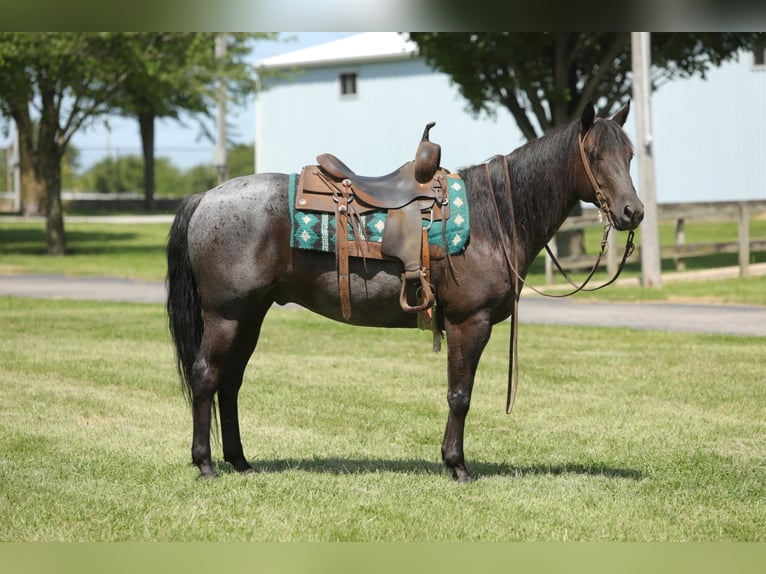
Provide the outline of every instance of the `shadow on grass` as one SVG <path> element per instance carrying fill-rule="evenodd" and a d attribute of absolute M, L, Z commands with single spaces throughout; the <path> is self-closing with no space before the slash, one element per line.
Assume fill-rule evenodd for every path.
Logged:
<path fill-rule="evenodd" d="M 308 472 L 340 475 L 374 473 L 396 473 L 422 475 L 435 475 L 448 474 L 443 464 L 434 461 L 419 459 L 405 460 L 332 458 L 292 459 L 279 459 L 250 461 L 257 473 L 280 473 L 298 470 Z M 503 476 L 521 478 L 528 476 L 559 476 L 568 474 L 618 479 L 640 480 L 645 477 L 640 471 L 628 468 L 621 468 L 595 463 L 591 464 L 575 463 L 553 464 L 539 464 L 522 466 L 500 463 L 468 462 L 468 469 L 476 479 L 493 476 Z M 216 467 L 220 474 L 231 474 L 235 472 L 231 466 L 221 461 Z"/>
<path fill-rule="evenodd" d="M 83 231 L 75 229 L 66 231 L 67 245 L 84 254 L 110 252 L 118 248 L 123 249 L 131 246 L 125 242 L 135 241 L 139 237 L 138 233 L 127 231 L 120 232 L 111 230 L 107 232 L 91 231 Z M 36 228 L 10 226 L 0 230 L 0 244 L 4 246 L 3 252 L 7 254 L 35 255 L 44 253 L 46 246 L 46 233 L 44 227 Z"/>
<path fill-rule="evenodd" d="M 153 242 L 142 238 L 141 234 L 129 231 L 86 231 L 74 229 L 66 231 L 67 243 L 67 254 L 81 256 L 119 254 L 130 255 L 165 253 L 165 243 L 161 241 Z M 40 229 L 9 227 L 0 230 L 0 255 L 45 256 L 46 246 L 46 237 L 44 228 Z"/>

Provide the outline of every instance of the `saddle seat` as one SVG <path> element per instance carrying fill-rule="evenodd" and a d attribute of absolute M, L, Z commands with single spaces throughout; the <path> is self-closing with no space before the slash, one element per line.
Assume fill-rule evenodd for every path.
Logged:
<path fill-rule="evenodd" d="M 324 153 L 317 157 L 317 163 L 321 170 L 334 179 L 344 181 L 347 187 L 353 187 L 354 195 L 362 202 L 370 206 L 385 210 L 401 208 L 417 200 L 441 201 L 442 197 L 436 197 L 442 191 L 435 188 L 431 181 L 439 169 L 437 168 L 425 183 L 420 183 L 415 176 L 415 164 L 411 161 L 406 163 L 396 170 L 386 175 L 373 177 L 357 175 L 343 162 L 332 154 Z"/>

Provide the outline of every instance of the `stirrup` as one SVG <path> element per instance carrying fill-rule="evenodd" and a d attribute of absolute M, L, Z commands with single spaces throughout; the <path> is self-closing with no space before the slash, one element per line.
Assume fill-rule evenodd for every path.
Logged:
<path fill-rule="evenodd" d="M 400 307 L 406 312 L 417 312 L 422 311 L 434 305 L 435 299 L 432 289 L 426 280 L 426 275 L 422 268 L 413 273 L 417 273 L 416 278 L 420 280 L 421 293 L 423 297 L 423 301 L 420 305 L 411 306 L 407 300 L 406 288 L 408 280 L 412 277 L 413 272 L 406 272 L 402 274 L 402 284 L 400 292 Z"/>

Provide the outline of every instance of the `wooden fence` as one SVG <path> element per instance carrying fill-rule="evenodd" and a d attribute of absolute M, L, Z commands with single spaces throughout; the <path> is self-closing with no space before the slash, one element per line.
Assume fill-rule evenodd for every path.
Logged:
<path fill-rule="evenodd" d="M 658 218 L 661 223 L 673 223 L 675 227 L 675 243 L 660 245 L 660 258 L 666 260 L 673 260 L 677 271 L 685 271 L 687 259 L 695 257 L 726 253 L 738 253 L 739 271 L 740 276 L 747 276 L 752 252 L 766 252 L 766 237 L 751 238 L 750 223 L 753 218 L 766 217 L 766 200 L 755 201 L 658 204 Z M 738 226 L 738 240 L 729 242 L 716 242 L 686 243 L 686 222 L 697 221 L 704 222 L 737 220 Z M 560 230 L 573 230 L 604 225 L 598 221 L 598 212 L 594 209 L 586 209 L 582 216 L 569 217 Z M 606 266 L 609 274 L 613 274 L 624 252 L 624 247 L 617 245 L 617 234 L 611 233 L 606 257 L 602 264 Z M 570 270 L 590 268 L 595 264 L 596 255 L 585 255 L 581 256 L 561 258 L 560 262 L 565 269 Z M 552 284 L 555 276 L 553 264 L 546 254 L 546 283 Z M 640 260 L 640 245 L 633 256 L 634 260 Z M 555 236 L 551 243 L 552 251 L 556 253 Z"/>

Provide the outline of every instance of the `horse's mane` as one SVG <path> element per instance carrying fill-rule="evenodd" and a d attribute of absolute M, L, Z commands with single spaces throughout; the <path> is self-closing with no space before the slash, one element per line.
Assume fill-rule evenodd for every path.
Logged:
<path fill-rule="evenodd" d="M 517 231 L 520 243 L 535 253 L 540 250 L 578 201 L 574 194 L 576 169 L 580 161 L 577 141 L 580 125 L 578 121 L 552 130 L 540 138 L 528 142 L 506 156 L 495 156 L 483 164 L 463 168 L 460 172 L 466 184 L 471 212 L 472 234 L 487 241 L 500 241 L 498 225 L 498 212 L 505 232 L 509 238 Z M 621 147 L 633 150 L 630 140 L 618 124 L 612 121 L 596 121 L 590 128 L 588 137 L 593 139 L 593 148 L 607 153 Z M 510 212 L 510 205 L 503 158 L 507 158 L 515 220 L 515 231 Z M 497 205 L 497 213 L 491 195 L 492 191 Z M 489 170 L 490 188 L 487 177 L 487 166 Z"/>
<path fill-rule="evenodd" d="M 507 156 L 516 228 L 522 242 L 540 243 L 540 233 L 547 234 L 559 222 L 561 212 L 574 204 L 571 192 L 574 183 L 575 161 L 579 161 L 576 144 L 578 124 L 575 123 L 556 129 L 537 139 L 524 144 Z M 459 170 L 466 184 L 470 204 L 472 233 L 488 241 L 498 240 L 498 212 L 506 235 L 511 238 L 514 231 L 510 213 L 510 204 L 505 175 L 504 156 L 495 156 L 485 163 Z M 491 195 L 493 191 L 497 208 L 497 213 Z M 489 169 L 490 188 L 487 178 L 487 165 Z"/>

